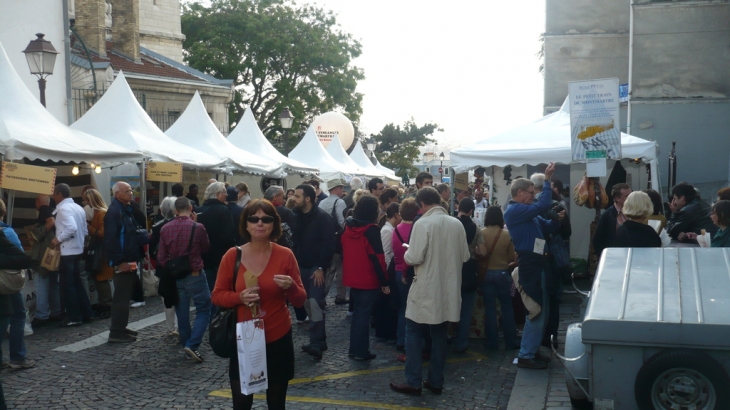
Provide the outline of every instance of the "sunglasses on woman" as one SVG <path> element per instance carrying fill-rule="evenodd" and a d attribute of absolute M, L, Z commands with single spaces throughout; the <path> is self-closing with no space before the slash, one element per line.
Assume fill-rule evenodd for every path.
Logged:
<path fill-rule="evenodd" d="M 270 224 L 274 222 L 274 217 L 270 216 L 265 216 L 261 217 L 255 216 L 249 216 L 246 220 L 250 223 L 256 224 L 260 222 L 259 221 L 263 222 L 265 224 Z"/>

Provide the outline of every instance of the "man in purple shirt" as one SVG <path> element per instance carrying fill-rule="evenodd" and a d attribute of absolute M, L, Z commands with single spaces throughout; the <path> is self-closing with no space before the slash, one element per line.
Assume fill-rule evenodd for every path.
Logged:
<path fill-rule="evenodd" d="M 176 306 L 176 312 L 181 343 L 187 358 L 201 363 L 203 359 L 199 351 L 199 347 L 209 322 L 212 308 L 211 295 L 203 268 L 202 253 L 209 249 L 209 239 L 204 226 L 191 219 L 192 207 L 190 200 L 184 196 L 175 200 L 176 217 L 162 228 L 160 235 L 160 240 L 157 257 L 158 263 L 164 267 L 170 260 L 187 254 L 192 271 L 189 275 L 176 281 L 179 300 Z M 196 317 L 191 331 L 189 315 L 190 307 L 190 298 L 196 306 Z"/>

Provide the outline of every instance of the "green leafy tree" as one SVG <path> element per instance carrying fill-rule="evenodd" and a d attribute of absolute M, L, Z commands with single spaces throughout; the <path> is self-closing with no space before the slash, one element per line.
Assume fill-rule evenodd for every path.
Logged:
<path fill-rule="evenodd" d="M 413 164 L 420 158 L 420 147 L 434 140 L 431 137 L 435 131 L 443 131 L 436 123 L 427 123 L 419 127 L 412 118 L 402 126 L 391 123 L 386 125 L 379 133 L 370 135 L 376 140 L 377 144 L 375 151 L 382 165 L 392 169 L 398 169 L 397 176 L 410 175 L 417 171 Z"/>
<path fill-rule="evenodd" d="M 288 106 L 295 118 L 288 147 L 293 148 L 297 134 L 301 135 L 315 115 L 337 109 L 343 112 L 356 124 L 362 112 L 362 94 L 356 91 L 358 81 L 364 79 L 363 70 L 350 63 L 361 54 L 361 44 L 341 30 L 332 12 L 310 5 L 299 6 L 291 0 L 212 0 L 209 7 L 197 2 L 184 5 L 181 23 L 186 39 L 183 44 L 185 61 L 191 66 L 221 79 L 234 79 L 235 94 L 230 113 L 231 126 L 238 122 L 247 108 L 251 108 L 261 130 L 275 145 L 284 146 L 283 135 L 278 118 L 284 107 Z"/>

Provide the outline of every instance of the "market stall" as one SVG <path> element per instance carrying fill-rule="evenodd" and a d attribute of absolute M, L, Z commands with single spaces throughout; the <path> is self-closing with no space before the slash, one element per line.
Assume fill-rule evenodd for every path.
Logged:
<path fill-rule="evenodd" d="M 319 178 L 326 182 L 333 179 L 344 179 L 348 181 L 352 178 L 354 170 L 343 169 L 343 165 L 336 160 L 327 152 L 318 138 L 311 124 L 305 135 L 297 146 L 289 153 L 288 157 L 320 170 Z"/>

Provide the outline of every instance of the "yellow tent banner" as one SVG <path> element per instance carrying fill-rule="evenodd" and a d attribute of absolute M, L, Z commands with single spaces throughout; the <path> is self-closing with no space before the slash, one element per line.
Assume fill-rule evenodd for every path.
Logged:
<path fill-rule="evenodd" d="M 159 162 L 149 162 L 146 166 L 146 181 L 153 181 L 179 183 L 183 181 L 183 163 Z"/>
<path fill-rule="evenodd" d="M 52 195 L 55 184 L 57 170 L 53 168 L 42 167 L 18 163 L 6 162 L 2 162 L 2 173 L 0 177 L 0 185 L 3 189 L 16 190 L 26 192 L 48 195 Z"/>

